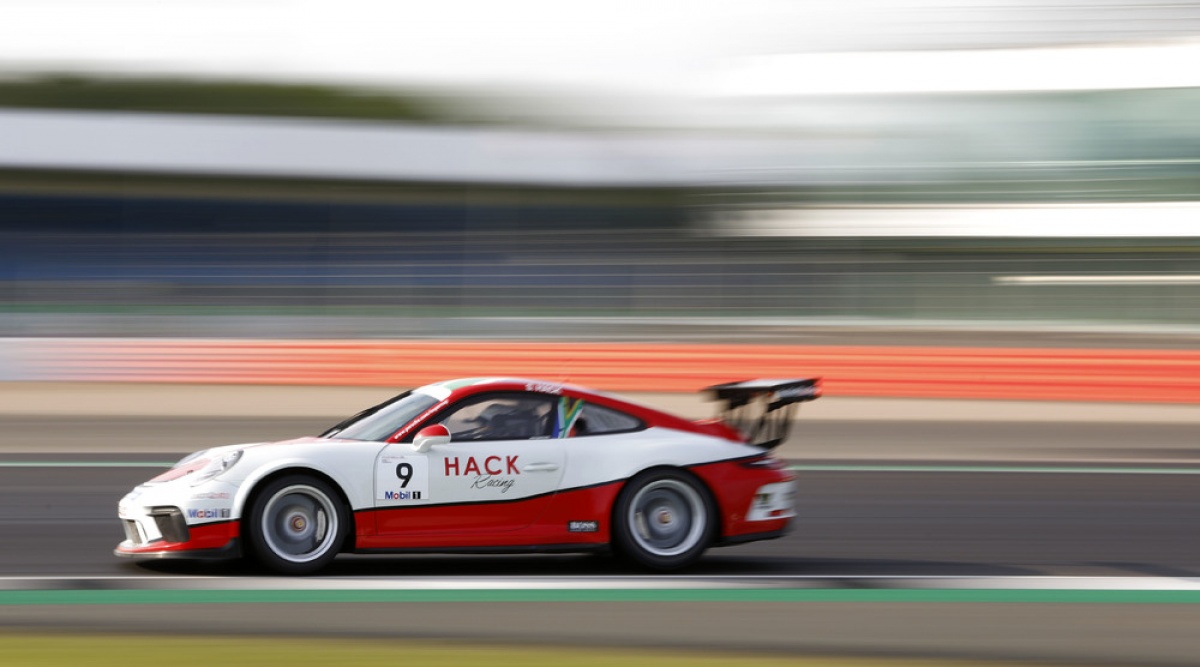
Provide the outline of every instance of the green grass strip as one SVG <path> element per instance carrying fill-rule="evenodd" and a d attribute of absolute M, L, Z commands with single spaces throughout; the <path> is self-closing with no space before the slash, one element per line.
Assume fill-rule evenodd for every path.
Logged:
<path fill-rule="evenodd" d="M 659 667 L 783 667 L 984 667 L 1003 663 L 981 661 L 839 657 L 774 656 L 737 653 L 673 651 L 647 649 L 535 647 L 483 645 L 410 640 L 225 637 L 221 636 L 169 636 L 0 633 L 0 663 L 8 667 L 124 667 L 141 662 L 167 662 L 173 667 L 239 667 L 247 665 L 285 665 L 292 667 L 351 665 L 358 667 L 395 667 L 399 665 L 425 665 L 441 667 L 605 667 L 616 664 L 631 667 L 653 665 Z"/>
<path fill-rule="evenodd" d="M 593 589 L 429 590 L 26 590 L 0 592 L 0 605 L 70 605 L 284 603 L 440 602 L 753 602 L 760 603 L 783 602 L 1002 603 L 1141 604 L 1200 604 L 1200 590 L 1148 590 L 924 589 L 764 589 Z"/>
<path fill-rule="evenodd" d="M 398 92 L 323 85 L 230 80 L 197 80 L 158 78 L 111 77 L 75 74 L 59 74 L 0 81 L 0 106 L 12 108 L 63 109 L 298 117 L 340 118 L 426 122 L 442 121 L 450 117 L 432 95 L 416 92 Z"/>

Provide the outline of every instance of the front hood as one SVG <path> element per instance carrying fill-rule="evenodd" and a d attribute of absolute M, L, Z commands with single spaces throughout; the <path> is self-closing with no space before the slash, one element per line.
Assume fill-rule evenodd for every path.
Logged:
<path fill-rule="evenodd" d="M 306 436 L 287 440 L 239 444 L 219 446 L 195 452 L 183 458 L 176 466 L 201 458 L 207 458 L 218 457 L 237 450 L 257 449 L 275 447 L 284 447 L 292 445 L 309 444 L 320 442 L 336 442 L 336 440 L 311 436 Z"/>
<path fill-rule="evenodd" d="M 275 447 L 285 447 L 295 445 L 310 444 L 324 442 L 324 443 L 337 442 L 337 440 L 312 436 L 305 436 L 286 440 L 254 443 L 238 445 L 233 445 L 218 447 L 208 451 L 222 453 L 236 449 L 255 449 Z"/>
<path fill-rule="evenodd" d="M 250 443 L 220 446 L 194 452 L 186 456 L 166 471 L 145 482 L 146 486 L 160 485 L 193 478 L 193 483 L 199 483 L 192 475 L 210 473 L 203 476 L 205 480 L 219 473 L 211 473 L 212 465 L 233 454 L 234 464 L 246 450 L 311 442 L 318 439 L 309 437 L 277 442 Z"/>

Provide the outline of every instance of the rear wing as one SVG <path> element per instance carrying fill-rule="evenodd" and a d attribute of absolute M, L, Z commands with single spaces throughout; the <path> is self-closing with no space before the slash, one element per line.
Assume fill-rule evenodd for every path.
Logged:
<path fill-rule="evenodd" d="M 816 400 L 821 394 L 821 378 L 808 378 L 804 379 L 760 379 L 716 385 L 706 388 L 712 399 L 723 403 L 718 412 L 719 419 L 739 432 L 749 444 L 770 449 L 782 443 L 788 437 L 792 419 L 798 403 Z"/>

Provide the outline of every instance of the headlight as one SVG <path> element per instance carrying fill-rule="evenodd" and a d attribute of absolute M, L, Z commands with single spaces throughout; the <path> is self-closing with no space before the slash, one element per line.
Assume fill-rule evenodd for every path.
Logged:
<path fill-rule="evenodd" d="M 219 458 L 212 459 L 202 468 L 194 472 L 189 478 L 190 484 L 194 486 L 210 480 L 232 468 L 242 457 L 243 451 L 239 449 L 226 453 Z"/>

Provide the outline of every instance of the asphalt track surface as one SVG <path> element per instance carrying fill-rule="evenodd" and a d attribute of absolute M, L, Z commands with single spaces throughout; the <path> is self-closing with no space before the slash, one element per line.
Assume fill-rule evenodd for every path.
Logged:
<path fill-rule="evenodd" d="M 536 600 L 513 597 L 336 600 L 284 605 L 258 593 L 234 605 L 219 598 L 200 605 L 170 598 L 124 604 L 0 604 L 0 627 L 170 632 L 371 635 L 507 642 L 700 647 L 743 651 L 1063 660 L 1092 664 L 1193 665 L 1199 651 L 1200 603 L 1131 597 L 1109 603 L 1091 598 L 1008 599 L 985 591 L 963 599 L 887 597 L 906 581 L 1015 581 L 1018 588 L 1035 587 L 1047 577 L 1092 577 L 1154 588 L 1165 582 L 1196 583 L 1200 577 L 1200 462 L 1196 424 L 1134 424 L 875 420 L 867 422 L 827 420 L 804 425 L 802 439 L 821 443 L 812 459 L 789 455 L 799 467 L 801 514 L 791 535 L 779 540 L 714 550 L 675 585 L 706 587 L 714 582 L 758 581 L 771 588 L 814 586 L 851 597 L 803 600 L 681 600 L 652 591 L 636 601 L 575 599 L 567 592 Z M 195 446 L 286 437 L 320 430 L 327 418 L 94 417 L 0 415 L 0 521 L 0 576 L 10 590 L 162 589 L 236 588 L 262 574 L 239 564 L 131 563 L 110 555 L 121 534 L 115 504 L 127 490 Z M 382 582 L 431 587 L 547 586 L 553 588 L 626 586 L 639 577 L 606 558 L 594 556 L 420 556 L 342 556 L 321 580 L 289 580 L 279 586 L 374 586 Z M 1051 456 L 1024 460 L 1029 442 L 1060 445 Z M 42 453 L 28 443 L 40 437 L 62 440 L 58 453 Z M 856 457 L 883 439 L 903 446 Z M 102 454 L 108 444 L 141 442 L 119 454 Z M 949 456 L 969 442 L 971 456 Z M 918 453 L 923 467 L 910 469 Z"/>
<path fill-rule="evenodd" d="M 1189 474 L 1050 473 L 994 472 L 799 471 L 799 515 L 793 533 L 782 539 L 714 550 L 689 574 L 847 577 L 864 576 L 1139 576 L 1200 577 L 1200 470 Z M 0 520 L 7 542 L 0 556 L 0 573 L 10 576 L 116 576 L 147 572 L 110 554 L 122 535 L 115 514 L 116 502 L 124 493 L 159 470 L 147 466 L 79 467 L 63 467 L 0 467 Z M 602 559 L 570 557 L 406 557 L 352 556 L 338 560 L 329 575 L 451 575 L 458 572 L 492 576 L 554 574 L 581 576 L 599 571 L 619 575 L 621 568 Z M 238 569 L 165 565 L 155 567 L 165 571 L 237 574 Z M 99 455 L 73 458 L 76 463 L 119 464 L 120 458 Z"/>

